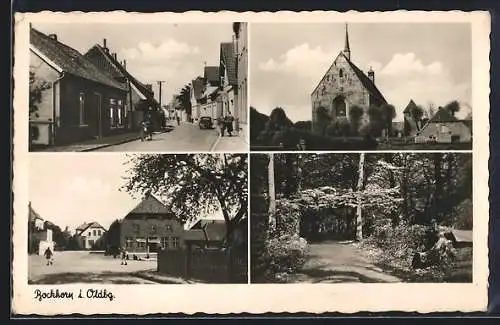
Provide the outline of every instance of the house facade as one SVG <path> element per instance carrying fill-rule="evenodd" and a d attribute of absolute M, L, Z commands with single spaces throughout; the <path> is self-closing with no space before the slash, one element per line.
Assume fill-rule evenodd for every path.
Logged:
<path fill-rule="evenodd" d="M 45 221 L 32 207 L 30 201 L 29 205 L 28 226 L 28 254 L 34 254 L 43 255 L 46 249 L 49 248 L 54 252 L 55 243 L 52 237 L 52 230 L 45 227 Z"/>
<path fill-rule="evenodd" d="M 201 76 L 191 81 L 190 86 L 190 97 L 192 113 L 193 122 L 197 122 L 202 115 L 201 110 L 201 102 L 205 86 L 205 81 Z"/>
<path fill-rule="evenodd" d="M 221 82 L 220 87 L 221 91 L 219 92 L 218 101 L 220 105 L 219 107 L 218 116 L 222 116 L 233 115 L 234 121 L 233 130 L 238 131 L 238 117 L 240 114 L 237 108 L 238 84 L 236 66 L 236 62 L 237 52 L 236 43 L 233 39 L 233 42 L 220 43 L 220 59 L 219 74 Z"/>
<path fill-rule="evenodd" d="M 182 248 L 184 231 L 183 226 L 173 213 L 161 202 L 157 198 L 152 195 L 147 195 L 141 202 L 120 221 L 120 233 L 118 246 L 127 248 L 128 253 L 155 252 L 161 249 L 178 249 Z"/>
<path fill-rule="evenodd" d="M 371 105 L 380 106 L 387 103 L 384 97 L 375 85 L 375 73 L 371 68 L 368 72 L 367 75 L 356 66 L 351 60 L 351 53 L 348 35 L 347 25 L 346 24 L 345 46 L 344 50 L 339 53 L 333 63 L 318 84 L 311 94 L 312 112 L 312 131 L 323 135 L 326 126 L 337 121 L 349 119 L 349 112 L 351 107 L 358 106 L 362 108 L 364 112 L 361 118 L 360 127 L 364 124 L 368 123 L 368 109 Z"/>
<path fill-rule="evenodd" d="M 203 79 L 204 83 L 203 91 L 199 99 L 200 107 L 200 118 L 205 116 L 210 117 L 214 120 L 221 116 L 222 116 L 222 104 L 218 96 L 220 88 L 221 80 L 219 76 L 219 67 L 213 66 L 205 66 Z"/>
<path fill-rule="evenodd" d="M 472 142 L 472 131 L 469 127 L 467 121 L 461 120 L 458 119 L 447 110 L 441 107 L 436 114 L 431 118 L 415 136 L 415 142 L 418 143 L 434 142 L 439 143 L 468 143 Z"/>
<path fill-rule="evenodd" d="M 116 53 L 111 52 L 107 45 L 107 40 L 103 38 L 103 43 L 94 45 L 84 56 L 96 66 L 109 74 L 127 90 L 127 96 L 123 106 L 123 112 L 116 110 L 114 115 L 111 116 L 111 121 L 120 127 L 126 127 L 132 129 L 138 129 L 142 121 L 146 114 L 150 113 L 153 118 L 153 124 L 158 124 L 158 113 L 160 106 L 154 97 L 154 93 L 150 84 L 144 84 L 137 80 L 127 69 L 126 60 L 119 61 Z"/>
<path fill-rule="evenodd" d="M 76 228 L 75 237 L 81 249 L 89 250 L 92 249 L 100 249 L 104 247 L 102 240 L 106 234 L 106 230 L 103 226 L 96 222 L 92 222 L 88 223 L 85 223 Z"/>
<path fill-rule="evenodd" d="M 248 124 L 248 78 L 248 44 L 247 31 L 248 23 L 239 22 L 233 24 L 233 30 L 235 34 L 237 49 L 236 48 L 237 56 L 236 62 L 237 78 L 237 93 L 238 93 L 236 106 L 235 117 L 237 124 L 237 128 L 245 141 L 249 143 Z"/>
<path fill-rule="evenodd" d="M 35 103 L 36 111 L 30 114 L 30 140 L 33 145 L 54 145 L 65 144 L 97 138 L 123 132 L 124 128 L 119 127 L 114 121 L 120 116 L 124 117 L 127 89 L 111 76 L 98 68 L 76 50 L 58 41 L 57 34 L 46 35 L 35 29 L 30 27 L 30 77 L 34 83 L 30 82 L 30 91 L 32 85 L 43 84 L 47 85 L 41 93 L 39 102 Z"/>

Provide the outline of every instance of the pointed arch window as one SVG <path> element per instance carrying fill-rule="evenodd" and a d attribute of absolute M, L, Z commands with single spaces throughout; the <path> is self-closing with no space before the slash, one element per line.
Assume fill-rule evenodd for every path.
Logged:
<path fill-rule="evenodd" d="M 344 73 L 343 69 L 340 69 L 339 72 L 339 77 L 342 78 L 344 74 Z"/>
<path fill-rule="evenodd" d="M 333 104 L 334 111 L 336 116 L 339 117 L 345 117 L 346 115 L 346 105 L 345 101 L 342 97 L 338 97 L 334 99 Z"/>

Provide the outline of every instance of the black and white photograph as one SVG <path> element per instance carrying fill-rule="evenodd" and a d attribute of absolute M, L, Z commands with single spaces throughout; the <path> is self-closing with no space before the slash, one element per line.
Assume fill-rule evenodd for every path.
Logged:
<path fill-rule="evenodd" d="M 247 23 L 190 24 L 142 23 L 79 23 L 34 23 L 30 25 L 29 64 L 29 143 L 31 151 L 53 151 L 176 152 L 248 152 L 247 110 Z"/>
<path fill-rule="evenodd" d="M 124 154 L 79 155 L 53 154 L 32 156 L 30 160 L 30 190 L 28 236 L 28 284 L 98 283 L 103 284 L 179 284 L 202 283 L 247 283 L 248 266 L 247 169 L 247 154 L 175 154 L 169 155 L 149 154 L 128 156 Z"/>
<path fill-rule="evenodd" d="M 446 282 L 472 283 L 473 210 L 472 205 L 472 153 L 348 153 L 326 154 L 270 153 L 251 155 L 251 281 L 257 283 L 389 283 L 412 282 L 442 283 Z"/>
<path fill-rule="evenodd" d="M 256 151 L 291 150 L 472 150 L 472 66 L 471 23 L 351 23 L 307 23 L 253 24 L 250 39 L 252 54 L 250 62 L 251 82 L 250 119 L 251 149 Z"/>

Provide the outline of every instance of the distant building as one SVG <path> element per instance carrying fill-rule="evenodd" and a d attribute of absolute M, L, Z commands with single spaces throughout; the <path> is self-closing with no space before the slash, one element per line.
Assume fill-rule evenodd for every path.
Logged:
<path fill-rule="evenodd" d="M 35 145 L 51 145 L 68 144 L 94 138 L 100 138 L 117 133 L 124 132 L 114 124 L 115 119 L 125 114 L 124 106 L 127 95 L 127 88 L 120 82 L 107 73 L 96 66 L 76 50 L 60 42 L 55 34 L 46 35 L 35 29 L 30 27 L 30 75 L 33 79 L 33 85 L 45 84 L 47 87 L 41 92 L 41 102 L 36 104 L 37 110 L 30 115 L 30 142 Z M 30 90 L 32 85 L 30 81 Z"/>
<path fill-rule="evenodd" d="M 203 77 L 199 77 L 191 81 L 190 86 L 190 97 L 192 112 L 192 117 L 195 123 L 198 121 L 200 117 L 205 116 L 211 116 L 211 114 L 207 114 L 205 110 L 201 111 L 201 104 L 205 87 L 205 81 Z"/>
<path fill-rule="evenodd" d="M 96 222 L 91 222 L 89 223 L 85 223 L 76 228 L 75 235 L 76 240 L 79 245 L 80 249 L 103 249 L 105 244 L 101 241 L 105 237 L 106 230 L 103 226 Z"/>
<path fill-rule="evenodd" d="M 413 112 L 418 109 L 418 107 L 414 101 L 410 99 L 410 101 L 403 111 L 404 119 L 404 127 L 403 132 L 405 136 L 414 137 L 421 128 L 423 127 L 421 119 L 417 120 L 414 117 L 414 116 Z"/>
<path fill-rule="evenodd" d="M 351 51 L 349 41 L 347 26 L 346 24 L 345 45 L 344 50 L 339 53 L 333 63 L 318 84 L 311 94 L 312 112 L 312 129 L 314 133 L 324 134 L 327 126 L 337 121 L 348 120 L 350 115 L 350 107 L 357 106 L 363 109 L 363 113 L 361 120 L 360 127 L 369 122 L 368 113 L 368 108 L 373 105 L 378 107 L 387 103 L 384 97 L 375 84 L 375 73 L 371 68 L 366 74 L 357 67 L 351 60 Z"/>
<path fill-rule="evenodd" d="M 160 105 L 154 96 L 152 85 L 140 83 L 127 69 L 126 60 L 119 61 L 116 53 L 111 53 L 107 45 L 106 39 L 103 39 L 102 45 L 98 44 L 94 45 L 84 56 L 98 67 L 109 74 L 127 90 L 127 98 L 121 107 L 116 107 L 114 111 L 111 109 L 110 121 L 117 127 L 125 127 L 133 129 L 138 129 L 144 117 L 148 113 L 154 115 L 153 123 L 158 122 L 156 115 L 160 108 Z"/>
<path fill-rule="evenodd" d="M 441 143 L 467 143 L 472 141 L 472 131 L 468 125 L 469 121 L 460 120 L 453 116 L 447 109 L 441 108 L 438 111 L 428 122 L 415 136 L 415 142 L 420 143 L 432 142 Z"/>
<path fill-rule="evenodd" d="M 233 23 L 233 29 L 236 39 L 236 51 L 237 55 L 236 64 L 238 88 L 237 89 L 238 94 L 235 114 L 236 124 L 236 129 L 239 130 L 243 138 L 249 143 L 248 126 L 248 76 L 248 40 L 247 33 L 248 23 L 244 22 Z"/>

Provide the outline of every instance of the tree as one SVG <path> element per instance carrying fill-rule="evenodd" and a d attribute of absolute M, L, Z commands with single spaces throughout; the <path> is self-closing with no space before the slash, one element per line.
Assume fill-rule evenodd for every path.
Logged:
<path fill-rule="evenodd" d="M 45 80 L 41 79 L 36 76 L 35 72 L 29 70 L 29 112 L 30 116 L 34 115 L 37 117 L 38 106 L 41 102 L 42 98 L 42 93 L 46 90 L 51 88 L 51 84 Z"/>
<path fill-rule="evenodd" d="M 274 154 L 270 153 L 269 155 L 268 172 L 268 181 L 269 203 L 269 223 L 272 230 L 276 227 L 276 202 L 275 185 L 274 158 Z"/>
<path fill-rule="evenodd" d="M 205 154 L 172 154 L 166 155 L 154 154 L 152 155 L 138 155 L 132 156 L 128 163 L 131 167 L 128 172 L 127 183 L 121 188 L 132 195 L 137 194 L 142 195 L 148 191 L 168 201 L 173 212 L 177 214 L 181 222 L 194 220 L 206 211 L 207 207 L 213 210 L 221 209 L 226 225 L 226 233 L 227 245 L 231 244 L 233 228 L 245 217 L 247 212 L 247 154 L 221 154 L 217 155 Z"/>
<path fill-rule="evenodd" d="M 393 135 L 392 134 L 392 122 L 393 120 L 396 116 L 396 111 L 394 106 L 389 104 L 383 104 L 381 107 L 382 116 L 384 127 L 387 131 L 387 136 Z"/>
<path fill-rule="evenodd" d="M 363 116 L 363 109 L 357 105 L 353 105 L 349 110 L 349 121 L 351 125 L 351 132 L 353 135 L 357 135 L 359 133 L 359 129 L 361 121 L 361 117 Z"/>
<path fill-rule="evenodd" d="M 358 200 L 356 216 L 356 237 L 357 241 L 362 240 L 363 236 L 362 226 L 363 226 L 361 200 L 358 194 Z M 364 153 L 360 153 L 358 174 L 359 172 L 357 188 L 358 193 L 362 192 L 363 187 L 364 171 L 364 165 L 365 155 Z"/>
<path fill-rule="evenodd" d="M 184 110 L 188 116 L 190 116 L 192 112 L 191 101 L 191 89 L 189 85 L 185 85 L 181 90 L 179 95 L 177 95 L 176 100 L 177 98 L 178 105 L 176 109 L 180 110 Z"/>
<path fill-rule="evenodd" d="M 450 102 L 444 106 L 444 109 L 448 111 L 452 116 L 456 116 L 455 115 L 460 109 L 460 104 L 457 102 L 459 101 L 452 101 Z"/>

